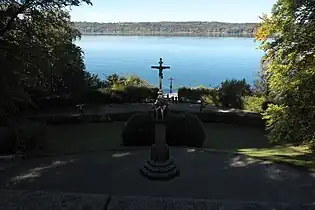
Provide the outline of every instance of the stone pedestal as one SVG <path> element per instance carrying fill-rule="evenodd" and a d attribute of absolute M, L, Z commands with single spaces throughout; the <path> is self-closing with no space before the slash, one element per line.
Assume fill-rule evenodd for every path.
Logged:
<path fill-rule="evenodd" d="M 171 156 L 170 158 L 170 153 L 169 148 L 166 143 L 166 129 L 164 124 L 162 123 L 156 123 L 155 126 L 155 143 L 152 147 L 151 149 L 150 160 L 146 161 L 144 167 L 140 170 L 141 174 L 150 179 L 157 180 L 168 180 L 173 178 L 179 175 L 179 171 L 176 166 L 174 160 Z"/>

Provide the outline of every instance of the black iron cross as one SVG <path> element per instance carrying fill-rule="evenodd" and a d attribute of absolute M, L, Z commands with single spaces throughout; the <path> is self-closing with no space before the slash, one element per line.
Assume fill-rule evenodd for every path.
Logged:
<path fill-rule="evenodd" d="M 163 72 L 164 69 L 170 69 L 170 68 L 169 66 L 165 66 L 161 65 L 163 64 L 162 58 L 160 58 L 159 65 L 160 66 L 151 66 L 152 69 L 158 69 L 159 71 L 159 86 L 160 90 L 162 90 L 162 86 Z"/>

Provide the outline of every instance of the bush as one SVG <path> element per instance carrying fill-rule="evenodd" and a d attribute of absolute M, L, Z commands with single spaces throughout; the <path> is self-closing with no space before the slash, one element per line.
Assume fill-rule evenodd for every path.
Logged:
<path fill-rule="evenodd" d="M 155 99 L 157 96 L 158 89 L 156 88 L 143 87 L 129 86 L 116 85 L 115 87 L 111 89 L 109 88 L 105 88 L 97 90 L 94 90 L 86 93 L 83 100 L 87 103 L 94 104 L 118 103 L 121 103 L 140 102 L 146 99 Z"/>
<path fill-rule="evenodd" d="M 10 138 L 11 129 L 8 127 L 1 126 L 0 129 L 0 154 L 10 154 L 14 153 L 17 147 L 16 141 L 15 141 L 11 139 Z"/>
<path fill-rule="evenodd" d="M 244 109 L 250 111 L 258 112 L 262 112 L 263 110 L 263 106 L 261 105 L 263 105 L 265 100 L 264 97 L 252 96 L 245 96 L 243 102 L 244 100 Z"/>
<path fill-rule="evenodd" d="M 39 109 L 44 109 L 59 108 L 64 107 L 75 106 L 80 100 L 80 99 L 71 95 L 54 95 L 52 96 L 45 97 L 39 98 L 35 98 L 33 99 L 35 104 L 36 104 Z"/>
<path fill-rule="evenodd" d="M 195 116 L 190 114 L 172 114 L 165 120 L 166 130 L 166 141 L 168 145 L 173 146 L 181 146 L 202 147 L 205 139 L 205 133 L 202 124 L 199 119 Z M 150 114 L 146 113 L 140 114 L 135 114 L 128 120 L 122 135 L 123 137 L 123 146 L 151 146 L 154 142 L 154 121 Z"/>
<path fill-rule="evenodd" d="M 236 108 L 241 109 L 243 108 L 243 104 L 242 97 L 250 95 L 251 92 L 250 87 L 251 86 L 246 83 L 245 79 L 241 80 L 237 80 L 233 79 L 234 80 L 226 80 L 222 82 L 220 87 L 219 88 L 219 96 L 222 106 L 229 108 Z"/>
<path fill-rule="evenodd" d="M 186 125 L 185 129 L 186 129 L 184 133 L 185 133 L 185 139 L 188 141 L 184 144 L 188 146 L 202 147 L 206 138 L 206 135 L 202 123 L 197 116 L 190 114 L 186 114 Z"/>
<path fill-rule="evenodd" d="M 86 92 L 83 98 L 83 101 L 90 104 L 104 104 L 109 102 L 111 97 L 111 95 L 110 93 L 105 90 L 107 89 L 102 89 L 100 90 L 95 90 Z"/>
<path fill-rule="evenodd" d="M 261 114 L 257 113 L 253 113 L 235 112 L 224 113 L 218 112 L 213 112 L 209 111 L 209 112 L 196 113 L 196 116 L 204 123 L 219 123 L 232 124 L 249 126 L 265 128 L 265 123 L 263 119 L 262 118 Z"/>
<path fill-rule="evenodd" d="M 1 143 L 0 148 L 0 153 L 5 154 L 12 154 L 18 152 L 26 153 L 41 149 L 44 147 L 44 143 L 45 125 L 41 123 L 35 122 L 29 122 L 21 124 L 5 128 L 3 137 L 4 137 Z"/>
<path fill-rule="evenodd" d="M 126 146 L 149 146 L 153 144 L 154 142 L 154 123 L 150 115 L 146 113 L 138 113 L 140 114 L 135 114 L 129 118 L 124 129 L 122 134 L 123 140 L 123 145 Z"/>
<path fill-rule="evenodd" d="M 178 89 L 178 93 L 179 97 L 183 97 L 188 99 L 191 100 L 198 100 L 205 95 L 210 95 L 210 94 L 213 89 L 200 87 L 201 88 L 193 88 L 183 87 Z"/>

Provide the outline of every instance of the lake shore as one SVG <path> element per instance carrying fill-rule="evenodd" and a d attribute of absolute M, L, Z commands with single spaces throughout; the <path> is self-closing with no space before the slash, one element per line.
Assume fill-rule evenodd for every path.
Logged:
<path fill-rule="evenodd" d="M 121 32 L 115 33 L 109 32 L 101 33 L 97 33 L 81 32 L 82 35 L 87 36 L 156 36 L 175 37 L 229 37 L 238 38 L 236 37 L 245 38 L 253 38 L 253 34 L 243 33 L 243 34 L 223 33 L 192 33 L 182 32 L 174 33 L 154 32 L 143 33 L 133 32 L 127 32 L 123 33 Z"/>

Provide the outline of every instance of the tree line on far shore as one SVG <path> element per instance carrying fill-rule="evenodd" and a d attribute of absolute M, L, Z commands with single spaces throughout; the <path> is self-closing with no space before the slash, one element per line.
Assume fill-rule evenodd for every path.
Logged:
<path fill-rule="evenodd" d="M 240 36 L 251 37 L 257 27 L 257 23 L 236 23 L 214 22 L 134 22 L 112 23 L 84 22 L 73 22 L 74 27 L 79 30 L 83 34 L 96 34 L 119 35 L 147 35 L 180 36 Z"/>

